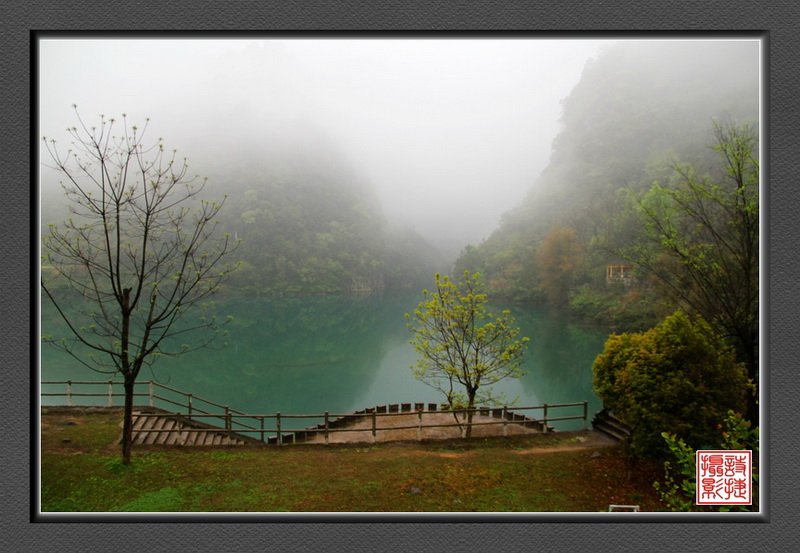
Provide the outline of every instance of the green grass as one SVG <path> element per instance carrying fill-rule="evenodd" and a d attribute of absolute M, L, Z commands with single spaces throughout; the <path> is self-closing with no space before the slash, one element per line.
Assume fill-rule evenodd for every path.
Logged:
<path fill-rule="evenodd" d="M 658 470 L 636 473 L 634 478 L 625 482 L 625 461 L 615 448 L 588 449 L 531 453 L 535 448 L 561 446 L 575 440 L 559 435 L 442 442 L 340 446 L 294 446 L 255 448 L 199 448 L 135 447 L 132 465 L 121 465 L 117 444 L 119 415 L 84 415 L 76 425 L 51 424 L 43 430 L 41 468 L 41 511 L 98 512 L 437 512 L 583 512 L 606 511 L 610 503 L 634 503 L 649 511 L 662 509 L 651 484 Z M 592 458 L 593 451 L 601 451 L 602 457 Z"/>

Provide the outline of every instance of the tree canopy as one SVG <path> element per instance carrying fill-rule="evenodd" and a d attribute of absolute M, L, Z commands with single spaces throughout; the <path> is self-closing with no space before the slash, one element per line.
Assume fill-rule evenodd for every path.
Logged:
<path fill-rule="evenodd" d="M 471 275 L 467 272 L 460 281 L 454 282 L 447 276 L 435 275 L 436 288 L 434 292 L 423 291 L 424 298 L 412 315 L 407 314 L 408 324 L 415 336 L 411 343 L 420 357 L 413 371 L 416 378 L 444 394 L 451 407 L 473 409 L 476 405 L 495 404 L 502 400 L 492 393 L 491 386 L 507 378 L 518 378 L 522 376 L 520 365 L 528 338 L 516 339 L 519 332 L 506 309 L 497 318 L 487 310 L 487 296 L 484 292 L 479 272 Z M 469 411 L 468 422 L 472 418 Z"/>
<path fill-rule="evenodd" d="M 643 274 L 650 276 L 663 295 L 687 310 L 699 314 L 736 347 L 740 359 L 746 363 L 749 377 L 756 382 L 758 374 L 759 269 L 759 181 L 758 138 L 756 128 L 727 121 L 714 124 L 716 143 L 713 148 L 719 157 L 719 163 L 706 175 L 689 164 L 675 164 L 673 178 L 665 186 L 657 182 L 638 205 L 645 232 L 637 246 L 624 251 L 624 255 L 642 269 Z"/>
<path fill-rule="evenodd" d="M 692 318 L 678 310 L 654 328 L 642 333 L 628 333 L 610 336 L 602 353 L 596 359 L 593 366 L 595 391 L 605 406 L 624 422 L 632 426 L 631 445 L 634 453 L 641 458 L 656 457 L 666 453 L 661 433 L 666 432 L 676 435 L 694 448 L 713 443 L 717 436 L 716 426 L 723 420 L 730 409 L 741 414 L 745 408 L 748 389 L 744 367 L 736 361 L 733 351 L 725 345 L 702 318 Z"/>

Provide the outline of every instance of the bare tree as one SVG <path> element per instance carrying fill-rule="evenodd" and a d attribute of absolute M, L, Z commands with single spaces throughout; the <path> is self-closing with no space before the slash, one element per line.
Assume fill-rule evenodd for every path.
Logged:
<path fill-rule="evenodd" d="M 236 268 L 221 261 L 239 242 L 215 233 L 222 204 L 200 199 L 206 181 L 189 175 L 186 159 L 178 159 L 174 150 L 168 154 L 160 138 L 146 147 L 143 141 L 147 127 L 129 126 L 125 114 L 120 122 L 100 116 L 100 126 L 87 126 L 76 111 L 78 125 L 67 129 L 73 140 L 66 154 L 59 150 L 55 140 L 43 139 L 54 165 L 48 166 L 59 172 L 72 217 L 59 226 L 51 224 L 42 239 L 42 289 L 69 328 L 66 337 L 44 336 L 43 341 L 63 350 L 85 366 L 99 372 L 121 375 L 124 381 L 125 403 L 122 446 L 122 463 L 130 464 L 134 384 L 143 367 L 150 367 L 159 357 L 180 355 L 211 345 L 220 334 L 221 320 L 201 314 L 206 301 Z M 191 345 L 183 340 L 190 333 L 198 340 Z M 189 314 L 201 311 L 199 318 L 191 321 Z"/>

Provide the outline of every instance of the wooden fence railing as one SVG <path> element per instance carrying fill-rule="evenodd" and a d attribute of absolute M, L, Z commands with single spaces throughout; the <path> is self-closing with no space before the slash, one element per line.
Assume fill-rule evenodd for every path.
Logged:
<path fill-rule="evenodd" d="M 189 419 L 212 418 L 219 424 L 224 423 L 227 430 L 237 430 L 231 426 L 232 416 L 249 418 L 249 415 L 229 407 L 176 389 L 154 381 L 140 381 L 135 383 L 133 398 L 147 398 L 147 407 L 156 407 L 179 414 Z M 76 401 L 80 401 L 84 398 L 102 398 L 104 405 L 109 407 L 124 405 L 123 381 L 80 381 L 68 380 L 66 381 L 42 381 L 40 386 L 66 385 L 65 392 L 40 392 L 40 397 L 65 397 L 67 406 L 74 406 Z M 102 387 L 106 389 L 101 392 L 86 392 L 86 387 Z M 115 402 L 115 398 L 122 398 L 119 403 Z M 244 429 L 249 427 L 244 424 L 239 424 Z M 147 392 L 140 391 L 146 386 Z"/>
<path fill-rule="evenodd" d="M 153 381 L 136 382 L 138 389 L 146 386 L 147 392 L 134 391 L 134 398 L 147 398 L 148 407 L 162 409 L 188 419 L 222 426 L 225 430 L 245 435 L 255 435 L 260 442 L 281 444 L 305 442 L 313 435 L 321 435 L 327 445 L 331 434 L 345 432 L 365 432 L 364 425 L 353 429 L 355 422 L 366 419 L 370 422 L 366 430 L 376 442 L 378 432 L 416 429 L 418 439 L 422 439 L 423 430 L 429 428 L 459 427 L 464 437 L 466 425 L 465 420 L 470 412 L 485 417 L 470 423 L 472 428 L 495 425 L 503 427 L 503 435 L 507 435 L 508 424 L 539 428 L 543 433 L 551 430 L 549 423 L 570 420 L 581 420 L 585 431 L 588 418 L 588 402 L 583 402 L 514 407 L 512 411 L 507 407 L 464 409 L 451 409 L 449 405 L 433 403 L 404 403 L 383 405 L 345 414 L 332 414 L 326 411 L 322 414 L 284 414 L 280 413 L 259 415 L 247 414 L 224 405 L 189 394 Z M 124 383 L 117 381 L 42 381 L 42 387 L 66 385 L 64 392 L 41 392 L 41 397 L 64 397 L 68 406 L 72 406 L 86 398 L 103 398 L 103 404 L 109 407 L 115 406 L 115 398 L 124 397 L 124 392 L 117 391 Z M 423 415 L 443 413 L 460 415 L 461 420 L 443 424 L 423 424 Z M 378 426 L 378 419 L 389 416 L 407 416 L 412 423 L 392 426 Z M 321 420 L 317 425 L 304 428 L 289 428 L 293 420 Z M 553 409 L 560 412 L 569 407 L 580 408 L 580 414 L 552 417 Z M 85 387 L 105 387 L 102 392 L 86 392 Z M 520 413 L 531 411 L 542 414 L 534 418 Z M 156 413 L 141 413 L 142 417 L 164 416 Z M 211 412 L 216 408 L 219 412 Z"/>

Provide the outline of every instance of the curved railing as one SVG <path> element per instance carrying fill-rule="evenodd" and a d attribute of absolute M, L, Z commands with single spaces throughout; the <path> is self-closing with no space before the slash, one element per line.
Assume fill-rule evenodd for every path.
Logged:
<path fill-rule="evenodd" d="M 512 412 L 507 406 L 490 408 L 480 407 L 473 409 L 452 409 L 449 405 L 434 403 L 403 403 L 382 405 L 344 414 L 284 414 L 280 413 L 259 415 L 247 414 L 229 407 L 176 389 L 154 381 L 141 381 L 134 385 L 134 400 L 145 398 L 146 407 L 160 409 L 190 420 L 195 420 L 209 424 L 218 424 L 228 431 L 253 437 L 264 443 L 302 443 L 321 436 L 324 443 L 328 443 L 332 434 L 344 432 L 365 432 L 364 426 L 354 429 L 358 422 L 369 421 L 367 431 L 375 442 L 379 431 L 417 430 L 418 439 L 422 439 L 424 429 L 435 428 L 459 427 L 464 437 L 466 427 L 502 426 L 504 436 L 510 424 L 531 428 L 547 433 L 554 430 L 550 423 L 569 420 L 581 420 L 585 431 L 587 423 L 588 402 L 583 402 L 514 407 Z M 42 398 L 63 397 L 69 407 L 87 403 L 112 407 L 122 405 L 116 398 L 124 398 L 121 381 L 66 381 L 41 381 L 41 387 L 64 386 L 63 391 L 39 391 Z M 423 423 L 424 416 L 442 413 L 454 414 L 462 417 L 450 423 Z M 386 426 L 378 424 L 381 419 L 388 416 L 409 418 L 409 424 Z M 316 420 L 318 424 L 298 429 L 290 429 L 291 421 Z M 579 408 L 581 414 L 564 416 L 552 416 L 555 409 L 560 413 L 567 408 Z M 468 424 L 464 421 L 470 412 L 482 418 Z M 85 391 L 102 386 L 102 391 Z M 529 417 L 525 413 L 535 412 L 537 417 Z M 139 416 L 160 416 L 143 414 Z"/>

